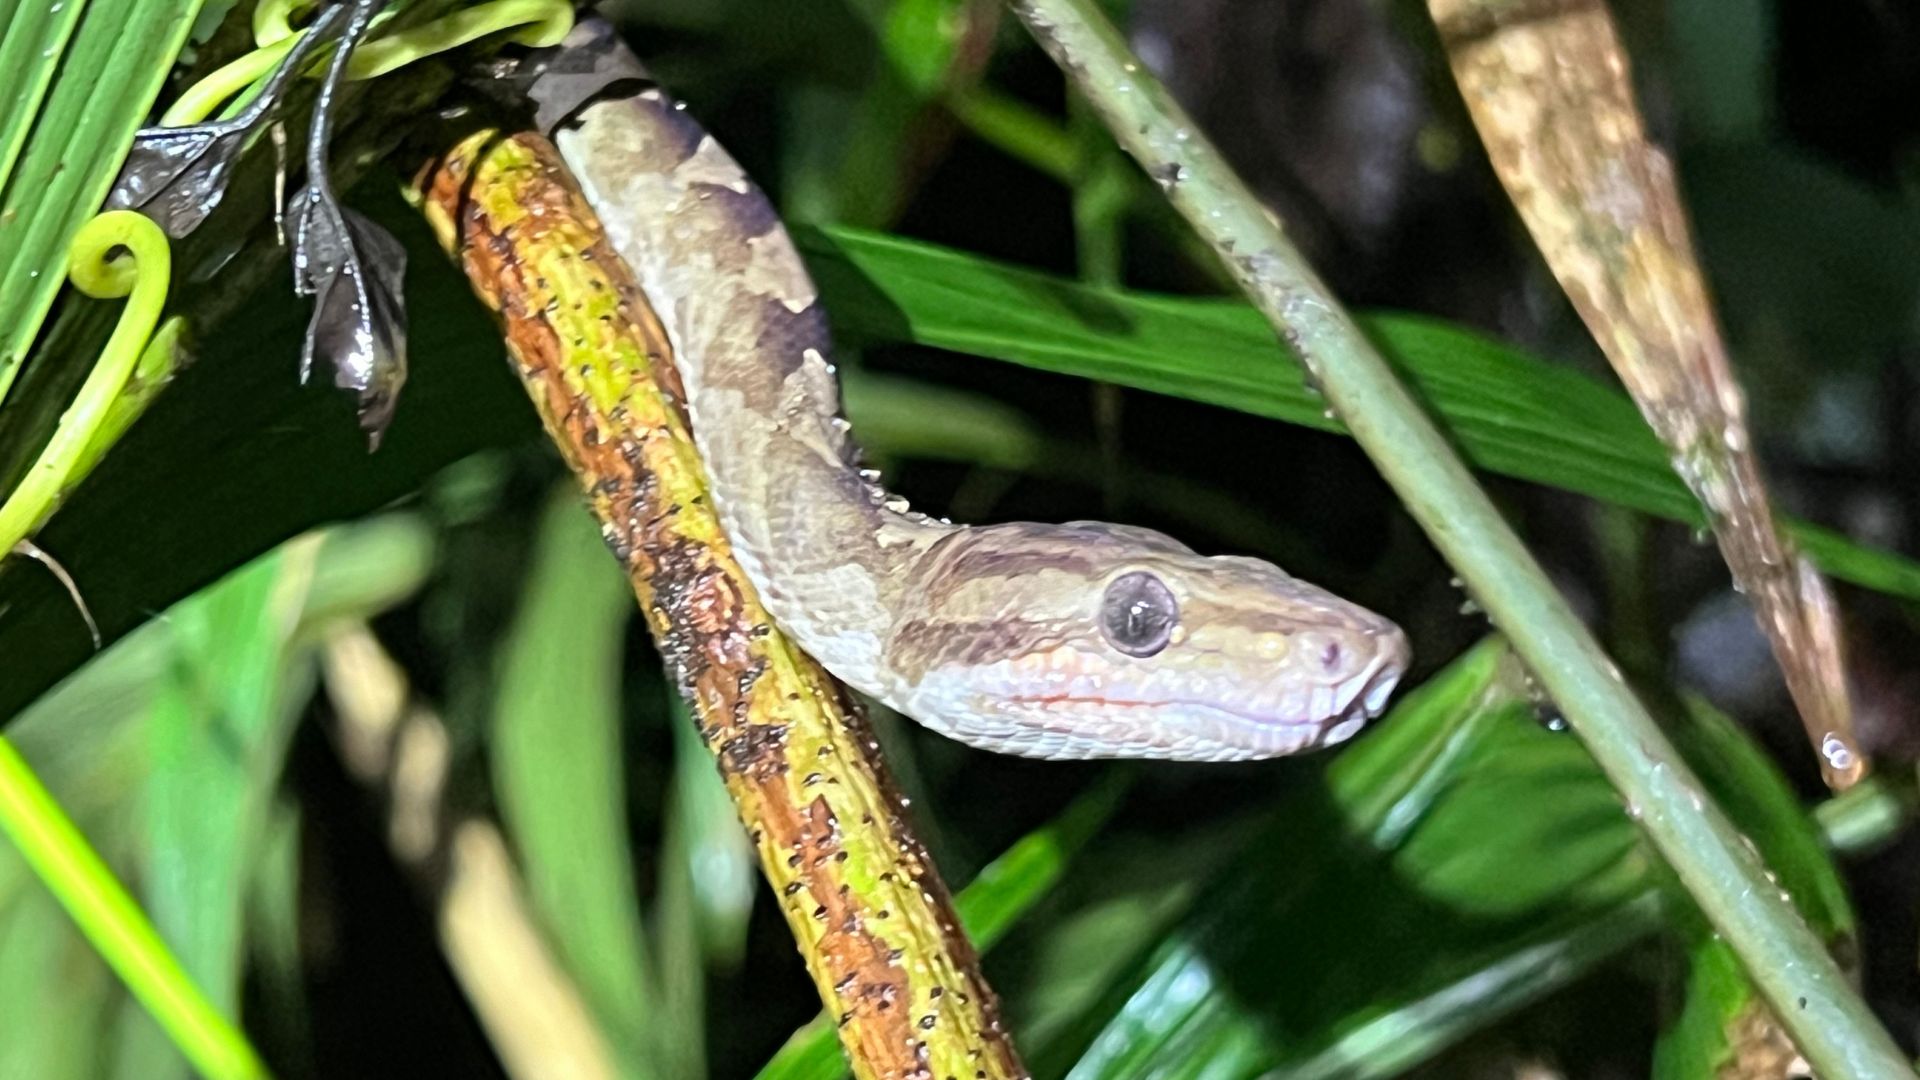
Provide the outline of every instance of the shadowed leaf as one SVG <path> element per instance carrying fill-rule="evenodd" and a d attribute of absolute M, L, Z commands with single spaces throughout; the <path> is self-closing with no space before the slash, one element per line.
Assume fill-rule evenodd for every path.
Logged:
<path fill-rule="evenodd" d="M 340 5 L 321 12 L 306 33 L 298 39 L 251 102 L 230 120 L 177 127 L 156 127 L 140 130 L 107 203 L 109 209 L 138 209 L 157 221 L 171 238 L 183 238 L 198 228 L 226 194 L 237 161 L 278 111 L 294 75 L 302 69 L 317 47 L 335 37 L 343 27 L 349 9 Z"/>
<path fill-rule="evenodd" d="M 390 233 L 356 212 L 316 193 L 319 188 L 311 184 L 298 199 L 298 243 L 296 249 L 296 292 L 316 297 L 301 357 L 301 380 L 309 378 L 316 357 L 325 359 L 334 367 L 336 387 L 357 393 L 360 424 L 376 444 L 390 422 L 406 372 L 406 312 L 402 296 L 407 252 Z"/>

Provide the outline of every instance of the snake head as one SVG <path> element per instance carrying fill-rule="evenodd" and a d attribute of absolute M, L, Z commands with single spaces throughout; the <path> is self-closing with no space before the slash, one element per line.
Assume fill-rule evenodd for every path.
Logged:
<path fill-rule="evenodd" d="M 1393 622 L 1255 558 L 1202 556 L 1150 529 L 1091 523 L 1058 526 L 1019 524 L 959 530 L 928 549 L 915 567 L 908 615 L 896 623 L 888 644 L 889 660 L 912 684 L 894 704 L 969 743 L 1022 756 L 1243 760 L 1275 757 L 1346 740 L 1381 712 L 1410 659 L 1408 640 Z"/>

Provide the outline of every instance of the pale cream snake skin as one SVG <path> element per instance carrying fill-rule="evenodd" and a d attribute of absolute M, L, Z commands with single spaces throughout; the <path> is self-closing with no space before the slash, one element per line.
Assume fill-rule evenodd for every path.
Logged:
<path fill-rule="evenodd" d="M 1170 537 L 1142 528 L 1104 523 L 956 525 L 912 513 L 859 470 L 839 401 L 827 319 L 804 265 L 771 204 L 722 147 L 659 87 L 629 78 L 594 98 L 576 93 L 581 73 L 595 67 L 639 71 L 606 23 L 590 17 L 577 26 L 549 70 L 572 74 L 576 98 L 550 133 L 668 333 L 717 510 L 741 564 L 780 627 L 839 679 L 938 732 L 987 750 L 1041 758 L 1127 757 L 1201 761 L 1268 758 L 1345 740 L 1381 711 L 1410 658 L 1406 637 L 1391 621 L 1253 558 L 1199 556 Z"/>

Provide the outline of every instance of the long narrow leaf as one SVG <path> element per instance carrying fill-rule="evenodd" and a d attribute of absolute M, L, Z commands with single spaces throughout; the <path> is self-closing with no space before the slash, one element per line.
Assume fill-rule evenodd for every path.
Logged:
<path fill-rule="evenodd" d="M 627 584 L 572 490 L 551 499 L 518 616 L 498 658 L 500 674 L 491 727 L 493 769 L 502 818 L 519 854 L 533 909 L 632 1075 L 641 1075 L 651 1001 L 627 824 L 620 700 L 621 656 L 633 604 Z"/>
<path fill-rule="evenodd" d="M 27 0 L 23 3 L 9 2 L 0 13 L 0 192 L 4 190 L 80 17 L 86 6 L 86 0 L 68 0 L 49 3 L 44 0 Z"/>
<path fill-rule="evenodd" d="M 0 401 L 4 399 L 64 279 L 66 247 L 77 227 L 100 208 L 137 129 L 146 118 L 194 22 L 201 0 L 92 0 L 66 53 L 61 74 L 49 93 L 9 183 L 0 194 L 0 280 L 9 284 L 0 294 Z"/>
<path fill-rule="evenodd" d="M 951 250 L 858 229 L 803 230 L 798 236 L 832 308 L 837 332 L 864 345 L 922 344 L 1182 397 L 1331 432 L 1343 430 L 1297 366 L 1273 363 L 1273 331 L 1250 305 L 1231 301 L 1186 299 L 1093 288 Z M 1569 369 L 1546 364 L 1471 331 L 1415 315 L 1376 314 L 1362 320 L 1383 351 L 1411 378 L 1476 465 L 1490 471 L 1575 492 L 1697 526 L 1705 520 L 1698 504 L 1667 463 L 1666 454 L 1627 397 Z M 1825 529 L 1795 522 L 1792 531 L 1828 573 L 1867 588 L 1920 600 L 1920 565 L 1898 555 L 1854 544 Z"/>

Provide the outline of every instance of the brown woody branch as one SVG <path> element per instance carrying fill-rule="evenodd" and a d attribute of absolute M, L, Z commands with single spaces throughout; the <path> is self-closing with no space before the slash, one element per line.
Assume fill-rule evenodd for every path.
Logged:
<path fill-rule="evenodd" d="M 947 889 L 910 826 L 865 722 L 831 678 L 776 630 L 735 562 L 708 499 L 665 335 L 550 143 L 538 136 L 483 133 L 464 141 L 420 177 L 416 187 L 424 212 L 483 300 L 502 317 L 514 365 L 554 441 L 581 482 L 608 543 L 626 568 L 655 639 L 693 705 L 703 740 L 714 756 L 858 1077 L 990 1080 L 1027 1075 L 997 1017 L 997 1002 L 955 917 Z"/>

